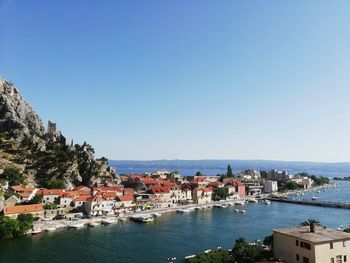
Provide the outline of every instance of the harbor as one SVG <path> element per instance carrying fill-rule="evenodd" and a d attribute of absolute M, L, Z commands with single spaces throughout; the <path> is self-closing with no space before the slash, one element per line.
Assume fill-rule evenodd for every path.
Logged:
<path fill-rule="evenodd" d="M 243 236 L 250 242 L 262 239 L 271 233 L 272 229 L 283 227 L 293 227 L 308 218 L 316 217 L 325 226 L 335 228 L 348 227 L 350 223 L 350 210 L 311 206 L 303 206 L 290 203 L 272 202 L 268 205 L 261 201 L 245 203 L 244 207 L 246 213 L 235 212 L 235 205 L 224 208 L 217 207 L 201 209 L 193 209 L 185 213 L 176 212 L 176 208 L 163 211 L 153 211 L 148 213 L 161 213 L 159 217 L 155 218 L 153 222 L 145 224 L 132 222 L 125 217 L 126 221 L 115 224 L 96 227 L 85 227 L 74 229 L 63 228 L 39 234 L 6 241 L 1 243 L 0 258 L 12 262 L 24 262 L 22 258 L 26 258 L 26 263 L 45 263 L 49 257 L 50 262 L 61 262 L 65 259 L 65 255 L 69 254 L 72 261 L 81 261 L 89 263 L 98 262 L 143 262 L 146 257 L 148 262 L 163 263 L 169 258 L 177 257 L 177 262 L 182 262 L 183 257 L 219 247 L 231 249 L 236 239 Z M 321 200 L 328 196 L 330 200 L 350 199 L 350 183 L 346 182 L 337 190 L 332 188 L 318 194 Z M 52 250 L 61 252 L 52 255 Z M 143 215 L 143 211 L 134 215 Z"/>

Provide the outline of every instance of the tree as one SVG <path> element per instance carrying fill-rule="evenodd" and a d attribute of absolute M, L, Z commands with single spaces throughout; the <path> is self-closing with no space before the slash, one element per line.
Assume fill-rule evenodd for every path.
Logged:
<path fill-rule="evenodd" d="M 300 224 L 302 226 L 309 226 L 310 228 L 310 232 L 315 232 L 316 225 L 317 226 L 321 225 L 320 224 L 320 222 L 318 220 L 314 219 L 309 219 L 305 221 Z"/>
<path fill-rule="evenodd" d="M 32 229 L 33 225 L 33 220 L 34 222 L 33 215 L 31 214 L 22 214 L 18 215 L 17 219 L 19 223 L 20 230 L 22 234 L 26 233 L 29 229 Z"/>
<path fill-rule="evenodd" d="M 14 237 L 16 237 L 22 234 L 19 221 L 6 216 L 0 216 L 0 240 L 7 239 Z"/>
<path fill-rule="evenodd" d="M 262 246 L 261 246 L 257 244 L 251 245 L 246 242 L 245 239 L 241 237 L 241 238 L 237 239 L 235 245 L 232 250 L 231 253 L 233 257 L 234 261 L 232 262 L 235 262 L 254 263 L 258 261 L 262 261 L 268 259 L 269 256 L 270 258 L 270 254 L 266 252 L 265 251 Z"/>
<path fill-rule="evenodd" d="M 9 185 L 12 186 L 16 185 L 20 185 L 24 183 L 24 178 L 19 169 L 15 168 L 6 168 L 2 174 L 0 178 L 9 181 Z"/>
<path fill-rule="evenodd" d="M 230 178 L 230 177 L 234 177 L 234 175 L 232 171 L 231 165 L 228 165 L 227 167 L 227 171 L 226 176 Z"/>
<path fill-rule="evenodd" d="M 263 241 L 263 243 L 264 245 L 269 247 L 272 248 L 273 248 L 273 235 L 269 235 L 265 237 Z"/>
<path fill-rule="evenodd" d="M 49 180 L 47 184 L 47 188 L 50 189 L 64 189 L 65 187 L 64 181 L 60 179 L 56 179 L 54 178 L 50 180 Z"/>
<path fill-rule="evenodd" d="M 195 175 L 196 176 L 203 176 L 203 174 L 199 171 L 197 171 Z"/>
<path fill-rule="evenodd" d="M 226 188 L 218 188 L 213 191 L 213 199 L 216 200 L 224 200 L 229 196 L 228 191 L 228 189 Z"/>
<path fill-rule="evenodd" d="M 31 201 L 30 199 L 30 203 L 33 204 L 40 204 L 42 201 L 42 195 L 36 194 L 32 199 Z"/>

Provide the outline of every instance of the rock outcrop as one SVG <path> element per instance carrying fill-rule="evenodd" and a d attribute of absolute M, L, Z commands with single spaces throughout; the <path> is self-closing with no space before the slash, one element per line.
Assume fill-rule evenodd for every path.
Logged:
<path fill-rule="evenodd" d="M 21 167 L 21 172 L 28 184 L 46 188 L 55 188 L 62 187 L 71 188 L 77 185 L 84 185 L 89 186 L 96 185 L 101 185 L 113 182 L 116 178 L 116 174 L 112 168 L 108 166 L 107 159 L 103 158 L 99 159 L 94 159 L 94 149 L 86 143 L 82 145 L 77 144 L 73 145 L 68 145 L 66 139 L 60 131 L 56 131 L 56 124 L 49 122 L 49 128 L 47 134 L 39 116 L 26 101 L 22 98 L 17 89 L 13 84 L 3 79 L 0 79 L 0 156 L 5 156 L 3 162 L 0 162 L 0 169 L 11 167 L 14 168 Z"/>
<path fill-rule="evenodd" d="M 0 132 L 8 132 L 12 138 L 16 141 L 20 141 L 27 137 L 32 138 L 35 142 L 45 134 L 45 129 L 43 124 L 41 120 L 37 114 L 27 102 L 23 100 L 16 87 L 12 83 L 0 78 Z"/>

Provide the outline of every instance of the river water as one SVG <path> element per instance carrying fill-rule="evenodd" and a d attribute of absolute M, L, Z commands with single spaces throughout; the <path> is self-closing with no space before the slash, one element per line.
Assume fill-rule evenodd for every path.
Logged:
<path fill-rule="evenodd" d="M 109 226 L 103 226 L 92 228 L 60 230 L 50 233 L 46 233 L 36 236 L 28 236 L 6 241 L 0 243 L 0 261 L 22 263 L 60 262 L 92 262 L 148 262 L 152 263 L 167 262 L 168 257 L 177 257 L 179 263 L 185 256 L 201 252 L 207 249 L 221 246 L 225 248 L 231 248 L 236 238 L 243 237 L 250 241 L 262 239 L 271 232 L 273 228 L 297 226 L 300 222 L 310 218 L 316 218 L 324 225 L 335 228 L 342 225 L 346 228 L 350 223 L 350 210 L 318 207 L 273 202 L 269 205 L 259 203 L 246 204 L 246 214 L 236 213 L 233 208 L 222 209 L 218 208 L 203 210 L 197 210 L 186 214 L 168 213 L 157 219 L 153 223 L 144 225 L 131 222 L 127 222 Z M 342 182 L 338 192 L 333 188 L 319 194 L 321 200 L 337 200 L 350 201 L 350 182 Z"/>

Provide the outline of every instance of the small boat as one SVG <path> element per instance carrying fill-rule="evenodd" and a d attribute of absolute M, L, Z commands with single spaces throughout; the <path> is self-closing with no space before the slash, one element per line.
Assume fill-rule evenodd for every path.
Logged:
<path fill-rule="evenodd" d="M 187 213 L 191 211 L 187 209 L 179 209 L 177 210 L 176 211 L 176 212 L 181 213 Z"/>
<path fill-rule="evenodd" d="M 37 235 L 42 233 L 42 230 L 40 229 L 33 229 L 31 232 L 32 235 Z"/>
<path fill-rule="evenodd" d="M 102 223 L 101 222 L 97 221 L 90 221 L 88 224 L 88 226 L 93 227 L 98 226 Z"/>
<path fill-rule="evenodd" d="M 228 208 L 228 205 L 226 204 L 221 205 L 222 208 Z"/>
<path fill-rule="evenodd" d="M 118 221 L 116 219 L 112 218 L 104 218 L 106 219 L 102 219 L 101 223 L 105 225 L 114 224 L 116 224 Z"/>
<path fill-rule="evenodd" d="M 214 207 L 219 208 L 223 208 L 223 206 L 219 204 L 215 204 Z"/>
<path fill-rule="evenodd" d="M 319 199 L 315 196 L 314 196 L 310 199 L 315 200 Z"/>
<path fill-rule="evenodd" d="M 240 210 L 238 209 L 233 210 L 236 212 L 240 212 Z"/>
<path fill-rule="evenodd" d="M 145 217 L 143 218 L 142 218 L 141 222 L 144 223 L 150 223 L 154 221 L 154 217 Z"/>
<path fill-rule="evenodd" d="M 84 224 L 86 223 L 83 222 L 81 223 L 72 224 L 68 225 L 68 228 L 73 228 L 78 229 L 84 227 Z"/>
<path fill-rule="evenodd" d="M 159 217 L 163 215 L 160 213 L 152 213 L 152 216 L 157 217 Z"/>
<path fill-rule="evenodd" d="M 141 215 L 139 216 L 131 217 L 132 220 L 136 222 L 147 223 L 153 222 L 154 221 L 154 217 L 153 216 L 145 215 Z"/>
<path fill-rule="evenodd" d="M 44 229 L 46 230 L 44 231 L 49 232 L 54 231 L 57 229 L 54 227 L 48 227 Z"/>
<path fill-rule="evenodd" d="M 271 202 L 270 200 L 266 200 L 265 199 L 264 204 L 268 205 L 272 203 Z"/>
<path fill-rule="evenodd" d="M 240 213 L 246 213 L 246 210 L 242 209 L 241 211 L 240 209 Z"/>

